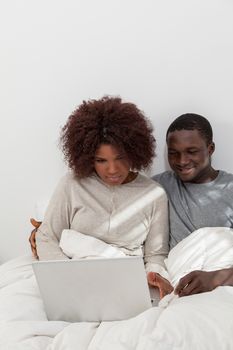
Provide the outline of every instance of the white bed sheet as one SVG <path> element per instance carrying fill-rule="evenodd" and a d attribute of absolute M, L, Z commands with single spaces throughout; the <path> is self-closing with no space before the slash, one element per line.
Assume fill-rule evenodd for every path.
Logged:
<path fill-rule="evenodd" d="M 219 287 L 211 292 L 180 298 L 168 296 L 161 301 L 159 307 L 152 308 L 134 318 L 125 321 L 94 323 L 77 323 L 55 322 L 47 320 L 31 266 L 32 258 L 27 255 L 10 261 L 0 266 L 0 350 L 62 350 L 66 349 L 73 350 L 134 350 L 182 350 L 220 350 L 233 349 L 233 287 Z M 175 281 L 195 265 L 210 270 L 212 265 L 222 267 L 233 266 L 233 231 L 229 229 L 207 228 L 196 231 L 173 250 L 169 256 L 167 262 L 168 269 L 171 273 L 171 280 Z M 214 256 L 214 250 L 216 254 L 216 260 Z M 218 266 L 220 260 L 222 265 Z M 195 260 L 192 259 L 195 253 Z"/>

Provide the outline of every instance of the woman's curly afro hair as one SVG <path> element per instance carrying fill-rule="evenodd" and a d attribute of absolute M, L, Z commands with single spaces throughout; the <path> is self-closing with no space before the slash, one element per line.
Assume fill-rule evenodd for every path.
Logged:
<path fill-rule="evenodd" d="M 78 177 L 86 177 L 91 175 L 94 171 L 94 160 L 96 151 L 101 144 L 110 144 L 117 148 L 120 152 L 124 152 L 129 160 L 132 169 L 139 171 L 148 168 L 151 164 L 155 155 L 155 140 L 152 133 L 153 128 L 150 122 L 138 108 L 132 103 L 123 102 L 120 97 L 110 97 L 106 96 L 98 100 L 92 100 L 84 101 L 71 115 L 62 129 L 61 134 L 60 143 L 65 159 L 69 166 Z"/>

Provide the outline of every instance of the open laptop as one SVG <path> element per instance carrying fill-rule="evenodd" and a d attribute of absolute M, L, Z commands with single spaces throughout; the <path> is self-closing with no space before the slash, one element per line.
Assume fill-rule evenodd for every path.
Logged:
<path fill-rule="evenodd" d="M 73 260 L 39 261 L 33 263 L 33 267 L 44 304 L 46 313 L 49 320 L 61 320 L 70 322 L 89 321 L 108 321 L 128 319 L 135 316 L 151 307 L 152 303 L 148 286 L 142 257 L 124 257 L 122 258 L 100 258 Z"/>

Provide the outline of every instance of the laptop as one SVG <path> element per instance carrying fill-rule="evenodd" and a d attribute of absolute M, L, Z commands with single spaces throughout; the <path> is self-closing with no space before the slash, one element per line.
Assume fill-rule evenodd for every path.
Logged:
<path fill-rule="evenodd" d="M 119 258 L 99 258 L 72 260 L 40 261 L 33 262 L 33 268 L 43 301 L 46 313 L 49 320 L 60 320 L 70 322 L 78 322 L 83 321 L 93 322 L 122 320 L 130 318 L 135 316 L 151 307 L 152 303 L 146 277 L 146 274 L 142 257 L 123 257 Z"/>

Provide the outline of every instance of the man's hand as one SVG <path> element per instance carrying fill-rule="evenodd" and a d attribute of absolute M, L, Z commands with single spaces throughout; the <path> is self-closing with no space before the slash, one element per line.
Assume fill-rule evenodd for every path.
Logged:
<path fill-rule="evenodd" d="M 211 291 L 217 287 L 226 285 L 233 286 L 233 268 L 224 269 L 215 271 L 194 271 L 181 278 L 175 290 L 175 294 L 177 294 L 180 296 L 185 296 L 205 292 Z"/>
<path fill-rule="evenodd" d="M 175 289 L 175 294 L 178 294 L 180 297 L 199 293 L 211 291 L 219 285 L 218 282 L 218 275 L 219 271 L 212 271 L 208 272 L 204 271 L 192 271 L 192 272 L 186 275 L 182 278 L 180 280 L 176 288 Z"/>
<path fill-rule="evenodd" d="M 169 281 L 161 276 L 160 274 L 153 272 L 149 272 L 147 275 L 147 279 L 150 286 L 159 288 L 160 298 L 161 299 L 166 295 L 171 293 L 173 290 L 173 288 Z"/>
<path fill-rule="evenodd" d="M 32 252 L 35 257 L 36 258 L 38 259 L 37 251 L 36 246 L 36 237 L 35 239 L 36 233 L 38 229 L 41 224 L 42 223 L 35 220 L 36 219 L 31 218 L 30 221 L 31 223 L 34 227 L 34 229 L 33 229 L 29 238 L 29 244 L 30 242 Z"/>

